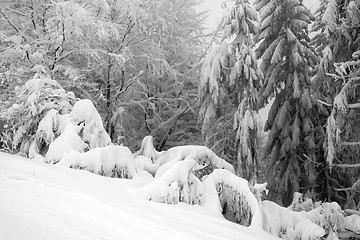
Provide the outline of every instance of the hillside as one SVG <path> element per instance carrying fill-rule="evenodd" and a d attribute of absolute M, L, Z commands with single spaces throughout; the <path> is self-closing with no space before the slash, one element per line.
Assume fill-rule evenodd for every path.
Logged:
<path fill-rule="evenodd" d="M 225 220 L 222 215 L 199 206 L 183 204 L 170 205 L 146 201 L 136 196 L 133 191 L 141 184 L 137 179 L 131 180 L 108 178 L 85 171 L 71 169 L 7 154 L 0 152 L 0 240 L 15 240 L 40 240 L 44 239 L 63 240 L 68 239 L 85 240 L 138 239 L 192 239 L 197 240 L 204 239 L 209 240 L 214 239 L 272 239 L 273 237 L 260 230 L 244 227 Z"/>

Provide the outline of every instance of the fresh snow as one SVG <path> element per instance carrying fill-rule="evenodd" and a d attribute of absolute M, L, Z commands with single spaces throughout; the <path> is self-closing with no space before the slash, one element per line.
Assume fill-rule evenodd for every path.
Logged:
<path fill-rule="evenodd" d="M 137 179 L 141 180 L 140 175 L 132 180 L 115 178 L 109 178 L 91 173 L 87 171 L 72 169 L 59 165 L 46 164 L 36 158 L 31 160 L 26 158 L 0 153 L 0 240 L 40 240 L 44 239 L 61 240 L 71 239 L 79 240 L 144 239 L 150 239 L 162 240 L 175 239 L 197 240 L 204 239 L 208 240 L 255 239 L 276 239 L 258 228 L 244 227 L 226 220 L 216 211 L 200 206 L 181 203 L 175 205 L 165 204 L 145 200 L 135 194 L 138 184 Z"/>

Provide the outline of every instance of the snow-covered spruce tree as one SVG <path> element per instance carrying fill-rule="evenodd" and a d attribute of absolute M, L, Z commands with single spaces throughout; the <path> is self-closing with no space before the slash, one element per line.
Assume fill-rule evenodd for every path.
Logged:
<path fill-rule="evenodd" d="M 270 130 L 268 141 L 266 147 L 266 155 L 271 154 L 271 164 L 273 168 L 274 180 L 270 186 L 270 193 L 277 202 L 284 204 L 291 203 L 293 192 L 311 190 L 314 186 L 316 176 L 315 171 L 315 158 L 314 125 L 311 112 L 313 108 L 313 102 L 310 97 L 310 78 L 309 74 L 311 67 L 315 65 L 317 58 L 311 47 L 307 28 L 314 17 L 301 1 L 295 0 L 256 0 L 256 8 L 260 13 L 260 29 L 257 38 L 259 45 L 256 52 L 262 61 L 260 67 L 264 74 L 264 80 L 259 99 L 260 104 L 264 104 L 271 98 L 275 98 L 270 110 L 265 126 L 265 131 Z"/>
<path fill-rule="evenodd" d="M 43 67 L 40 65 L 32 69 L 36 72 L 33 78 L 24 85 L 15 89 L 16 97 L 16 102 L 0 114 L 1 118 L 7 121 L 7 128 L 6 132 L 2 138 L 2 142 L 6 144 L 7 150 L 19 152 L 30 158 L 36 157 L 40 155 L 45 156 L 45 161 L 51 163 L 56 163 L 62 158 L 64 154 L 73 151 L 82 152 L 94 148 L 107 146 L 111 143 L 110 138 L 103 126 L 101 117 L 90 100 L 86 99 L 80 100 L 74 97 L 74 93 L 65 91 L 58 82 L 50 78 Z"/>
<path fill-rule="evenodd" d="M 360 99 L 358 82 L 360 70 L 359 60 L 360 52 L 358 51 L 360 47 L 359 39 L 360 23 L 360 3 L 357 1 L 341 1 L 332 0 L 328 1 L 323 1 L 316 17 L 317 21 L 313 30 L 317 33 L 314 39 L 315 45 L 317 50 L 322 56 L 314 82 L 318 93 L 317 97 L 328 109 L 326 124 L 325 148 L 326 154 L 326 159 L 323 159 L 321 177 L 322 181 L 319 189 L 322 190 L 322 199 L 330 199 L 339 202 L 341 205 L 352 208 L 356 206 L 360 196 L 356 192 L 357 184 L 355 184 L 360 173 L 358 166 L 353 164 L 358 162 L 359 155 L 357 150 L 359 139 L 359 122 L 356 117 L 359 113 L 358 106 Z"/>
<path fill-rule="evenodd" d="M 45 148 L 56 138 L 56 124 L 52 125 L 41 124 L 43 118 L 53 118 L 58 113 L 65 114 L 70 112 L 73 105 L 77 100 L 72 92 L 67 92 L 54 80 L 49 77 L 43 66 L 39 65 L 33 68 L 34 73 L 34 77 L 22 86 L 15 88 L 16 99 L 14 103 L 1 113 L 1 118 L 7 122 L 7 128 L 5 134 L 1 137 L 5 148 L 10 151 L 19 151 L 23 154 L 28 156 L 30 146 L 36 144 L 40 153 Z M 46 125 L 50 129 L 41 129 Z M 49 110 L 53 110 L 57 113 L 55 113 Z"/>
<path fill-rule="evenodd" d="M 236 147 L 236 157 L 237 173 L 247 179 L 257 178 L 258 158 L 257 154 L 258 144 L 259 119 L 258 114 L 258 101 L 257 96 L 262 74 L 258 68 L 256 55 L 253 49 L 254 45 L 253 37 L 257 31 L 256 25 L 257 19 L 257 13 L 247 0 L 236 0 L 233 7 L 229 8 L 224 15 L 222 22 L 223 34 L 223 39 L 220 46 L 214 48 L 206 57 L 202 70 L 199 91 L 200 99 L 201 103 L 200 118 L 203 122 L 202 130 L 205 136 L 207 145 L 211 145 L 214 151 L 226 154 L 226 148 L 229 148 L 228 144 L 234 142 Z M 213 133 L 218 131 L 220 126 L 226 134 L 222 136 L 216 135 Z M 232 120 L 235 132 L 234 136 L 229 134 Z M 233 139 L 229 143 L 229 138 Z"/>

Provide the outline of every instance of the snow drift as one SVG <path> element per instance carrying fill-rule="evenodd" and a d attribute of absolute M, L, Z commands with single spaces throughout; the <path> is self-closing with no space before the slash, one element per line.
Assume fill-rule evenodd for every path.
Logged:
<path fill-rule="evenodd" d="M 202 240 L 234 239 L 261 240 L 266 239 L 270 240 L 275 238 L 260 229 L 247 228 L 227 221 L 221 216 L 214 214 L 207 209 L 196 205 L 181 204 L 173 205 L 161 204 L 147 201 L 132 194 L 134 188 L 133 181 L 115 178 L 108 178 L 87 172 L 67 168 L 6 154 L 0 152 L 0 239 L 10 239 L 45 240 L 49 239 L 58 240 L 96 240 L 100 239 L 113 240 L 118 239 L 137 240 L 142 239 L 153 240 L 184 240 L 193 239 Z"/>

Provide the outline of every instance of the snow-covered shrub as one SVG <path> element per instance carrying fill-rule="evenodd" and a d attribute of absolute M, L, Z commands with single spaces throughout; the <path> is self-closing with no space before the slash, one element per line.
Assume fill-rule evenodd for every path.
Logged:
<path fill-rule="evenodd" d="M 325 230 L 320 226 L 316 224 L 306 217 L 304 216 L 302 212 L 296 212 L 284 207 L 282 207 L 273 202 L 269 201 L 263 201 L 261 205 L 263 216 L 263 229 L 267 232 L 275 236 L 286 239 L 299 239 L 306 240 L 319 239 L 325 235 Z"/>
<path fill-rule="evenodd" d="M 186 160 L 167 163 L 172 163 L 161 175 L 153 179 L 153 181 L 137 189 L 137 194 L 145 199 L 153 201 L 171 204 L 175 204 L 182 202 L 192 204 L 197 204 L 203 206 L 211 211 L 217 212 L 219 215 L 230 216 L 237 222 L 246 226 L 250 226 L 261 227 L 262 221 L 261 210 L 258 202 L 248 186 L 248 181 L 237 176 L 228 170 L 222 169 L 216 169 L 201 182 L 194 174 L 201 167 L 196 160 L 188 158 L 184 159 Z"/>
<path fill-rule="evenodd" d="M 73 107 L 72 111 L 70 113 L 70 117 L 74 123 L 78 125 L 83 122 L 84 128 L 81 134 L 82 135 L 82 139 L 86 141 L 89 145 L 90 149 L 98 147 L 108 146 L 111 142 L 110 137 L 103 127 L 103 123 L 100 115 L 93 104 L 90 99 L 83 99 L 76 102 Z"/>
<path fill-rule="evenodd" d="M 228 218 L 228 217 L 244 226 L 253 226 L 261 228 L 262 222 L 261 210 L 258 202 L 256 198 L 249 188 L 248 181 L 224 169 L 215 169 L 206 179 L 204 182 L 205 187 L 204 200 L 204 205 L 213 205 L 212 208 L 218 206 L 220 211 Z M 214 194 L 214 186 L 216 190 Z"/>
<path fill-rule="evenodd" d="M 73 151 L 82 152 L 97 147 L 103 147 L 109 145 L 111 141 L 109 136 L 104 129 L 101 118 L 91 101 L 87 99 L 83 99 L 76 102 L 73 107 L 72 111 L 68 114 L 58 116 L 57 118 L 59 122 L 57 131 L 60 135 L 54 141 L 49 144 L 49 148 L 45 156 L 46 162 L 56 163 L 67 153 L 73 150 Z"/>
<path fill-rule="evenodd" d="M 344 230 L 345 220 L 345 215 L 339 204 L 335 202 L 325 202 L 318 207 L 308 212 L 300 212 L 303 216 L 309 219 L 314 223 L 315 223 L 323 228 L 327 233 L 332 232 L 339 233 L 337 232 L 342 231 Z"/>
<path fill-rule="evenodd" d="M 172 204 L 176 204 L 182 202 L 193 204 L 200 204 L 202 200 L 202 185 L 200 181 L 196 178 L 192 172 L 198 165 L 194 159 L 188 159 L 184 161 L 177 162 L 160 177 L 155 179 L 150 183 L 142 187 L 137 190 L 138 194 L 139 195 L 148 200 L 165 203 Z"/>
<path fill-rule="evenodd" d="M 164 174 L 168 170 L 173 167 L 175 163 L 179 161 L 183 161 L 187 159 L 192 159 L 196 161 L 199 165 L 202 165 L 202 170 L 198 169 L 194 174 L 200 177 L 207 175 L 217 168 L 222 169 L 226 169 L 232 172 L 234 172 L 233 166 L 227 162 L 216 155 L 213 151 L 208 148 L 204 146 L 189 145 L 172 147 L 166 151 L 160 152 L 156 151 L 153 145 L 153 140 L 152 136 L 147 136 L 143 139 L 140 150 L 134 153 L 134 157 L 141 168 L 149 172 L 154 176 L 158 177 Z"/>
<path fill-rule="evenodd" d="M 33 78 L 22 86 L 15 88 L 16 102 L 1 114 L 1 118 L 7 121 L 7 127 L 6 135 L 1 141 L 10 140 L 12 145 L 10 150 L 18 150 L 25 155 L 29 155 L 30 146 L 33 152 L 32 155 L 36 155 L 56 137 L 57 125 L 56 120 L 58 113 L 63 114 L 68 113 L 72 108 L 72 106 L 77 100 L 72 92 L 67 92 L 54 80 L 45 75 L 45 70 L 42 66 L 38 66 L 33 69 L 36 73 Z"/>
<path fill-rule="evenodd" d="M 131 152 L 127 147 L 121 146 L 107 146 L 105 147 L 100 147 L 91 149 L 85 153 L 81 153 L 76 151 L 71 151 L 65 154 L 58 163 L 60 165 L 66 166 L 71 168 L 87 170 L 93 173 L 109 177 L 120 178 L 133 178 L 136 171 L 134 160 L 133 156 Z"/>
<path fill-rule="evenodd" d="M 293 211 L 299 212 L 302 211 L 309 211 L 313 209 L 318 206 L 316 205 L 319 203 L 313 203 L 312 199 L 308 198 L 303 199 L 303 194 L 299 193 L 300 192 L 295 192 L 293 198 L 291 205 L 287 208 Z"/>
<path fill-rule="evenodd" d="M 165 163 L 181 161 L 185 159 L 194 159 L 199 164 L 205 166 L 211 164 L 209 163 L 215 164 L 216 168 L 229 170 L 230 172 L 234 172 L 233 166 L 224 160 L 219 157 L 211 150 L 205 146 L 187 145 L 183 146 L 179 146 L 171 148 L 164 153 L 159 156 L 155 163 L 162 167 Z"/>

